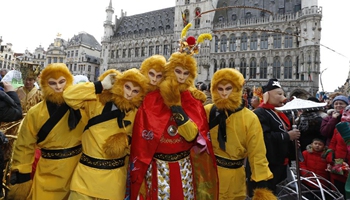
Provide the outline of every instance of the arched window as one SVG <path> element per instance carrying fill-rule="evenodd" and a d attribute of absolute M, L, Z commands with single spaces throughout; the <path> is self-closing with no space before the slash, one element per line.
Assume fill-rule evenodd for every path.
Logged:
<path fill-rule="evenodd" d="M 260 79 L 267 79 L 267 61 L 266 57 L 262 57 L 260 60 Z"/>
<path fill-rule="evenodd" d="M 285 48 L 292 48 L 293 46 L 293 41 L 292 30 L 293 29 L 289 28 L 285 31 L 287 34 L 285 34 L 284 45 Z"/>
<path fill-rule="evenodd" d="M 247 51 L 247 38 L 248 38 L 246 33 L 242 33 L 241 40 L 241 50 L 245 51 L 246 49 Z"/>
<path fill-rule="evenodd" d="M 229 46 L 229 51 L 235 51 L 236 49 L 236 38 L 234 34 L 232 34 L 230 35 Z"/>
<path fill-rule="evenodd" d="M 227 39 L 226 35 L 222 35 L 221 37 L 220 48 L 220 52 L 226 52 L 227 44 Z"/>
<path fill-rule="evenodd" d="M 279 57 L 275 57 L 273 61 L 273 73 L 272 71 L 273 78 L 281 79 L 280 78 L 280 65 L 281 67 L 280 63 L 280 59 Z"/>
<path fill-rule="evenodd" d="M 225 59 L 221 59 L 220 62 L 220 69 L 227 67 L 226 66 L 226 64 Z"/>
<path fill-rule="evenodd" d="M 235 68 L 235 65 L 234 60 L 232 57 L 229 61 L 229 68 Z"/>
<path fill-rule="evenodd" d="M 214 51 L 217 52 L 218 52 L 218 44 L 219 40 L 217 36 L 215 36 L 215 46 Z"/>
<path fill-rule="evenodd" d="M 246 76 L 246 74 L 247 68 L 246 59 L 245 58 L 241 58 L 240 63 L 240 71 L 245 79 Z"/>
<path fill-rule="evenodd" d="M 148 55 L 148 56 L 152 56 L 154 53 L 154 47 L 152 43 L 150 41 L 148 49 L 149 50 Z"/>
<path fill-rule="evenodd" d="M 282 38 L 281 33 L 274 33 L 273 36 L 273 42 L 274 48 L 281 48 L 281 36 Z M 279 31 L 278 29 L 277 31 Z"/>
<path fill-rule="evenodd" d="M 292 60 L 290 56 L 288 56 L 285 58 L 284 65 L 284 79 L 292 79 Z"/>
<path fill-rule="evenodd" d="M 184 27 L 188 24 L 189 20 L 189 12 L 190 11 L 186 10 L 180 14 L 182 14 L 183 25 Z"/>
<path fill-rule="evenodd" d="M 185 0 L 185 5 L 188 5 L 190 2 L 190 0 Z"/>
<path fill-rule="evenodd" d="M 218 60 L 214 59 L 214 73 L 218 70 L 218 66 L 217 61 Z"/>
<path fill-rule="evenodd" d="M 255 79 L 256 79 L 257 65 L 256 58 L 251 58 L 250 63 L 250 71 L 249 69 L 250 78 Z"/>
<path fill-rule="evenodd" d="M 251 35 L 250 46 L 250 50 L 257 50 L 257 33 L 255 32 L 254 31 Z"/>
<path fill-rule="evenodd" d="M 269 37 L 268 33 L 264 32 L 261 34 L 260 47 L 260 49 L 268 49 L 268 37 Z"/>
<path fill-rule="evenodd" d="M 200 8 L 196 8 L 195 13 L 196 18 L 195 19 L 195 28 L 200 28 L 200 21 L 201 17 L 200 19 L 201 12 Z"/>

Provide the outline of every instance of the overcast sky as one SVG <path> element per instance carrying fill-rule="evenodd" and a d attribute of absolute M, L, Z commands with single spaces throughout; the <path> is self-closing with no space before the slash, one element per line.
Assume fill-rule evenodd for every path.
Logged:
<path fill-rule="evenodd" d="M 110 0 L 59 0 L 5 0 L 1 2 L 0 34 L 4 43 L 1 44 L 12 43 L 14 52 L 23 53 L 27 48 L 31 53 L 40 45 L 46 50 L 56 37 L 57 33 L 60 33 L 62 38 L 67 40 L 83 31 L 93 35 L 100 42 L 104 32 L 103 23 L 106 18 L 105 8 L 108 7 Z M 350 19 L 349 14 L 350 0 L 318 0 L 318 4 L 322 7 L 323 13 L 323 18 L 321 22 L 322 31 L 321 40 L 321 44 L 327 47 L 321 46 L 321 71 L 326 69 L 322 75 L 323 84 L 326 91 L 332 91 L 345 83 L 350 67 L 350 43 L 348 30 L 350 29 L 348 24 Z M 112 0 L 112 4 L 114 8 L 114 15 L 120 16 L 121 9 L 127 12 L 128 16 L 154 10 L 175 6 L 176 0 Z M 343 23 L 345 25 L 335 25 Z M 320 90 L 322 89 L 320 84 Z"/>

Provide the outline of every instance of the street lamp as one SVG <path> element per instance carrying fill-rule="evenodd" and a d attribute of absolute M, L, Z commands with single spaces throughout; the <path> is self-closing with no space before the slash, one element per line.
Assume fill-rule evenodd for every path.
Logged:
<path fill-rule="evenodd" d="M 328 68 L 323 69 L 320 73 L 320 81 L 322 89 L 322 92 L 324 92 L 324 89 L 322 81 L 322 76 L 323 72 Z"/>

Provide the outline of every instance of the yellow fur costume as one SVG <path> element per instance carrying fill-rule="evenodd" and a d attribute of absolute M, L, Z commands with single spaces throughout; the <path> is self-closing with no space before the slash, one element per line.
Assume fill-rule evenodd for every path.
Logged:
<path fill-rule="evenodd" d="M 153 69 L 157 72 L 162 72 L 162 75 L 165 69 L 166 60 L 164 56 L 160 55 L 154 55 L 148 58 L 143 61 L 140 68 L 140 72 L 148 79 L 148 92 L 153 91 L 157 89 L 159 84 L 155 85 L 150 84 L 149 72 L 152 68 Z M 163 76 L 162 79 L 160 82 L 163 80 Z"/>
<path fill-rule="evenodd" d="M 234 110 L 236 109 L 241 105 L 242 101 L 242 89 L 244 82 L 244 78 L 242 74 L 238 71 L 235 69 L 226 68 L 225 70 L 220 70 L 214 73 L 211 83 L 211 92 L 213 101 L 217 107 L 217 108 L 222 109 Z M 227 83 L 231 83 L 233 87 L 232 93 L 231 93 L 227 99 L 222 99 L 218 93 L 217 90 L 218 84 L 221 84 L 226 85 Z"/>
<path fill-rule="evenodd" d="M 44 99 L 56 104 L 60 104 L 64 103 L 64 99 L 63 98 L 62 93 L 57 93 L 48 85 L 48 81 L 50 78 L 57 79 L 61 77 L 62 76 L 66 78 L 66 84 L 63 90 L 64 90 L 69 86 L 73 85 L 73 77 L 70 72 L 66 65 L 63 63 L 52 63 L 54 64 L 49 64 L 42 72 L 40 76 L 40 84 L 42 92 Z"/>
<path fill-rule="evenodd" d="M 214 152 L 217 157 L 219 180 L 219 200 L 246 200 L 246 181 L 245 169 L 243 166 L 243 160 L 248 158 L 252 173 L 250 178 L 256 182 L 263 182 L 272 178 L 273 176 L 268 167 L 268 163 L 265 155 L 266 151 L 263 136 L 262 128 L 256 115 L 251 111 L 242 105 L 242 92 L 244 81 L 243 75 L 235 69 L 225 68 L 215 72 L 212 78 L 211 87 L 211 93 L 214 104 L 209 104 L 204 107 L 206 111 L 209 124 L 213 124 L 210 128 L 210 135 L 212 141 Z M 254 199 L 276 199 L 271 191 L 259 188 L 255 190 L 257 195 Z M 229 84 L 233 85 L 232 91 L 225 100 L 218 93 L 218 84 L 224 85 Z M 221 121 L 225 119 L 225 125 L 219 129 L 220 123 L 215 121 Z M 231 169 L 227 163 L 241 163 L 239 164 L 231 164 L 236 166 Z M 222 147 L 221 138 L 225 138 L 224 142 L 224 148 Z M 225 160 L 224 164 L 219 160 Z M 223 128 L 225 131 L 221 132 Z"/>
<path fill-rule="evenodd" d="M 98 117 L 119 110 L 123 113 L 113 118 L 98 123 L 91 126 L 84 131 L 82 139 L 83 149 L 83 155 L 93 158 L 112 165 L 121 162 L 124 164 L 108 169 L 98 165 L 89 166 L 80 162 L 76 168 L 72 178 L 71 190 L 73 191 L 72 195 L 69 199 L 86 198 L 92 198 L 118 200 L 124 198 L 126 186 L 129 146 L 129 139 L 132 135 L 134 118 L 138 107 L 141 103 L 147 89 L 147 79 L 136 69 L 130 69 L 121 73 L 115 70 L 110 69 L 99 77 L 100 82 L 90 83 L 78 84 L 68 88 L 64 93 L 66 103 L 76 109 L 80 108 L 84 110 L 89 120 L 95 117 Z M 140 86 L 139 94 L 131 100 L 124 99 L 124 84 L 130 80 L 134 86 Z M 115 81 L 111 89 L 101 91 L 101 82 L 109 73 L 116 73 Z M 119 124 L 118 120 L 129 123 Z"/>
<path fill-rule="evenodd" d="M 107 102 L 111 100 L 113 95 L 110 90 L 103 90 L 99 95 L 99 99 L 101 103 L 105 104 Z M 115 79 L 118 75 L 122 74 L 120 72 L 115 69 L 110 69 L 106 71 L 101 75 L 99 76 L 98 80 L 101 81 L 108 75 L 113 73 L 116 74 Z"/>
<path fill-rule="evenodd" d="M 194 87 L 194 81 L 197 75 L 197 63 L 195 59 L 192 55 L 184 53 L 176 52 L 171 55 L 168 62 L 165 66 L 165 80 L 161 82 L 160 87 L 161 94 L 164 99 L 164 103 L 170 107 L 172 105 L 181 105 L 180 100 L 180 92 L 187 90 L 189 90 L 193 96 L 195 98 L 205 103 L 206 98 L 205 94 Z M 182 68 L 189 71 L 189 75 L 185 82 L 186 83 L 178 83 L 177 78 L 174 71 L 177 66 L 183 67 Z"/>
<path fill-rule="evenodd" d="M 81 137 L 85 124 L 82 119 L 77 124 L 73 130 L 67 125 L 71 111 L 67 110 L 64 114 L 54 125 L 52 129 L 47 135 L 43 141 L 38 142 L 38 135 L 39 131 L 48 120 L 61 108 L 56 107 L 54 111 L 52 107 L 57 106 L 64 103 L 61 93 L 55 93 L 53 89 L 48 85 L 49 78 L 57 79 L 63 76 L 67 81 L 65 89 L 73 83 L 73 77 L 64 63 L 54 63 L 49 65 L 42 71 L 41 78 L 41 85 L 45 99 L 31 108 L 23 120 L 18 133 L 18 138 L 14 149 L 12 167 L 12 172 L 18 172 L 25 175 L 32 173 L 32 164 L 34 160 L 36 148 L 40 148 L 43 153 L 37 165 L 36 172 L 33 179 L 33 182 L 28 199 L 47 199 L 58 200 L 67 199 L 69 194 L 70 182 L 73 171 L 79 161 L 80 155 L 78 151 L 67 150 L 78 147 L 81 143 Z M 29 186 L 31 181 L 13 185 L 17 187 L 23 186 L 17 191 L 25 191 L 24 187 Z M 54 154 L 59 156 L 55 159 L 50 159 L 48 151 L 60 151 Z M 20 195 L 12 187 L 10 192 L 14 192 L 16 195 Z M 70 154 L 63 158 L 61 155 L 65 155 L 63 151 Z M 18 199 L 18 196 L 13 198 Z"/>
<path fill-rule="evenodd" d="M 141 74 L 139 70 L 134 68 L 132 68 L 118 75 L 116 78 L 117 79 L 111 90 L 115 104 L 117 104 L 120 109 L 122 110 L 129 111 L 129 110 L 137 108 L 142 102 L 143 98 L 147 91 L 147 80 L 145 76 Z M 140 94 L 133 98 L 129 101 L 124 98 L 124 84 L 129 81 L 132 82 L 135 86 L 139 86 L 141 90 L 140 89 Z"/>

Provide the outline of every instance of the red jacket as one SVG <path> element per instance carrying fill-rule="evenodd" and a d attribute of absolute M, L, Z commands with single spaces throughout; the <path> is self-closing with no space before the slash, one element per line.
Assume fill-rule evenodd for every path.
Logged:
<path fill-rule="evenodd" d="M 307 150 L 304 150 L 302 154 L 303 154 L 304 160 L 303 162 L 300 162 L 300 167 L 301 169 L 305 169 L 309 171 L 311 171 L 318 175 L 323 177 L 327 180 L 329 180 L 329 173 L 330 172 L 326 171 L 327 165 L 327 161 L 321 157 L 323 151 L 319 152 L 315 152 L 311 147 L 311 145 L 307 145 Z M 310 176 L 305 171 L 301 171 L 301 175 L 304 176 Z M 312 186 L 311 184 L 307 184 L 307 185 Z M 326 183 L 324 182 L 323 182 L 324 184 Z"/>
<path fill-rule="evenodd" d="M 329 145 L 329 149 L 332 149 L 334 153 L 329 153 L 326 158 L 328 163 L 333 164 L 334 164 L 334 159 L 339 158 L 341 158 L 346 162 L 349 164 L 350 156 L 350 154 L 348 153 L 346 144 L 344 140 L 340 134 L 336 129 L 334 129 L 334 133 Z M 346 173 L 344 175 L 340 175 L 332 173 L 331 174 L 331 180 L 333 183 L 333 180 L 337 180 L 345 183 L 348 175 L 348 174 L 347 170 Z M 334 158 L 333 157 L 334 154 Z"/>

